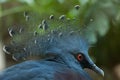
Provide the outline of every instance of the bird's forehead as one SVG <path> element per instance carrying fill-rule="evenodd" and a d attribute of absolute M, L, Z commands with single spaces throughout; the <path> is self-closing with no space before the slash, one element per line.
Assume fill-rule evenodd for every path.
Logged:
<path fill-rule="evenodd" d="M 76 35 L 71 35 L 73 36 L 66 36 L 64 37 L 63 35 L 63 37 L 59 39 L 58 38 L 54 41 L 56 42 L 52 42 L 55 44 L 51 46 L 52 51 L 53 50 L 56 50 L 60 52 L 66 52 L 79 53 L 79 52 L 86 53 L 86 51 L 88 51 L 89 46 L 86 40 L 81 37 Z"/>

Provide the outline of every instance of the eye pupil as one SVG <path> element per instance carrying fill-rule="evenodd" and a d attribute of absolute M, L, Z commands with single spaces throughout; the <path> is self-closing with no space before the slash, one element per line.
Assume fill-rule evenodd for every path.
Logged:
<path fill-rule="evenodd" d="M 78 54 L 77 59 L 80 61 L 82 61 L 83 57 L 82 54 Z"/>

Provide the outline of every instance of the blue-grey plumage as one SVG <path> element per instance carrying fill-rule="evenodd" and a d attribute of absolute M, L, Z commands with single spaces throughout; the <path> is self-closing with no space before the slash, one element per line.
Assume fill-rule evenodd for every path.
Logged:
<path fill-rule="evenodd" d="M 71 69 L 66 65 L 62 63 L 57 62 L 53 61 L 45 60 L 43 61 L 27 61 L 17 65 L 12 66 L 5 70 L 5 72 L 0 74 L 0 80 L 84 80 L 82 79 L 87 80 L 92 80 L 87 77 L 88 76 L 85 72 L 81 70 L 80 72 L 75 71 L 77 70 Z M 79 74 L 82 73 L 81 75 Z M 81 77 L 86 77 L 84 78 Z M 84 72 L 84 76 L 83 74 Z"/>
<path fill-rule="evenodd" d="M 43 52 L 46 56 L 48 55 L 50 56 L 45 58 L 45 59 L 38 61 L 32 60 L 34 61 L 27 61 L 20 64 L 15 65 L 5 70 L 0 76 L 0 80 L 22 80 L 20 79 L 27 80 L 62 80 L 91 80 L 91 79 L 88 75 L 83 69 L 84 68 L 91 68 L 93 64 L 93 62 L 90 62 L 88 52 L 88 45 L 85 40 L 80 37 L 76 35 L 72 35 L 65 36 L 65 34 L 62 38 L 58 39 L 58 38 L 53 40 L 55 41 L 45 45 L 50 45 L 42 48 Z M 38 53 L 41 51 L 40 44 L 39 46 L 41 39 L 40 41 L 38 37 L 38 45 L 36 45 L 36 44 L 29 47 L 29 51 L 32 51 L 32 53 Z M 80 63 L 76 56 L 79 54 L 82 54 L 84 56 L 83 63 L 82 62 L 81 60 Z M 45 44 L 46 40 L 45 42 L 42 44 Z M 87 62 L 84 63 L 84 61 L 85 61 Z M 91 66 L 91 67 L 89 66 L 90 64 Z M 88 59 L 89 61 L 87 61 Z M 30 43 L 29 44 L 30 46 Z M 85 64 L 86 63 L 88 64 Z"/>
<path fill-rule="evenodd" d="M 89 45 L 87 41 L 83 35 L 79 33 L 80 30 L 79 25 L 76 25 L 77 21 L 71 22 L 66 20 L 63 15 L 62 15 L 61 19 L 56 20 L 56 21 L 52 19 L 53 24 L 49 19 L 48 21 L 44 20 L 42 22 L 42 28 L 44 24 L 46 27 L 44 26 L 43 31 L 45 31 L 45 33 L 41 35 L 38 31 L 33 32 L 33 36 L 27 36 L 28 38 L 22 41 L 18 41 L 18 43 L 12 44 L 5 46 L 4 46 L 3 50 L 8 53 L 10 53 L 14 56 L 12 56 L 14 60 L 24 59 L 28 57 L 28 56 L 39 55 L 43 57 L 43 59 L 39 60 L 29 60 L 19 64 L 13 65 L 13 66 L 8 68 L 2 72 L 0 74 L 0 80 L 92 80 L 88 74 L 84 71 L 84 68 L 88 68 L 93 70 L 98 73 L 102 75 L 104 75 L 103 71 L 95 65 L 91 59 L 90 58 L 88 54 Z M 22 34 L 24 35 L 20 34 L 22 39 L 24 38 L 22 37 L 26 38 L 24 34 L 24 33 Z M 54 23 L 55 21 L 57 25 L 53 25 Z M 57 28 L 52 28 L 50 27 L 54 27 L 57 26 Z M 82 29 L 81 32 L 83 31 Z"/>

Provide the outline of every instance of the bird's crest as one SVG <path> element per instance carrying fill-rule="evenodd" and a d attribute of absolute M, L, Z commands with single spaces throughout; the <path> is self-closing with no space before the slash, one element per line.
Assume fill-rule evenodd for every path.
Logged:
<path fill-rule="evenodd" d="M 88 45 L 84 44 L 84 39 L 82 42 L 83 44 L 80 43 L 80 42 L 84 36 L 85 35 L 83 35 L 86 29 L 86 27 L 80 24 L 80 20 L 76 18 L 74 19 L 67 18 L 65 15 L 61 15 L 61 16 L 57 18 L 56 16 L 52 15 L 45 19 L 35 20 L 31 19 L 31 16 L 27 13 L 25 11 L 24 16 L 26 18 L 26 22 L 27 24 L 23 27 L 19 27 L 9 28 L 8 30 L 12 40 L 10 44 L 4 46 L 3 49 L 6 53 L 11 54 L 12 54 L 13 59 L 17 60 L 20 59 L 24 59 L 28 57 L 28 56 L 39 55 L 45 55 L 46 51 L 54 47 L 55 48 L 59 47 L 60 48 L 65 47 L 66 50 L 68 47 L 71 49 L 81 46 L 80 45 L 86 46 Z M 75 7 L 77 11 L 79 9 L 79 5 L 77 5 Z M 33 22 L 37 24 L 30 23 Z M 71 43 L 71 46 L 68 44 Z"/>

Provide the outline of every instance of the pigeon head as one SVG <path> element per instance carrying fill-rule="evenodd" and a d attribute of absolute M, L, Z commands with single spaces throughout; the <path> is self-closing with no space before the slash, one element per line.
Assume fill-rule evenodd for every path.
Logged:
<path fill-rule="evenodd" d="M 86 39 L 85 40 L 83 36 L 82 38 L 82 34 L 80 37 L 80 34 L 76 32 L 72 33 L 74 34 L 69 34 L 72 32 L 68 33 L 63 33 L 64 35 L 60 37 L 59 36 L 57 37 L 56 35 L 55 39 L 50 47 L 51 48 L 47 48 L 49 49 L 45 51 L 48 51 L 45 53 L 51 54 L 52 56 L 52 54 L 56 55 L 57 58 L 54 59 L 57 59 L 62 62 L 68 65 L 69 67 L 77 70 L 80 71 L 80 69 L 82 69 L 86 68 L 90 69 L 94 71 L 102 76 L 104 76 L 104 74 L 103 70 L 97 67 L 91 59 L 88 53 L 89 48 L 90 46 Z"/>
<path fill-rule="evenodd" d="M 82 69 L 87 68 L 91 69 L 96 72 L 103 76 L 104 76 L 104 72 L 94 64 L 89 55 L 88 52 L 90 45 L 87 40 L 84 34 L 86 30 L 86 26 L 84 29 L 83 27 L 81 28 L 79 22 L 80 24 L 80 20 L 74 19 L 67 19 L 65 15 L 62 15 L 57 19 L 56 20 L 52 14 L 47 20 L 45 19 L 42 20 L 40 24 L 38 24 L 38 26 L 36 30 L 32 26 L 32 30 L 22 31 L 25 29 L 21 28 L 17 28 L 17 29 L 10 28 L 9 31 L 10 36 L 14 39 L 12 41 L 9 45 L 5 45 L 3 48 L 4 51 L 9 54 L 12 54 L 12 58 L 17 61 L 17 60 L 21 59 L 25 59 L 30 56 L 38 56 L 38 55 L 43 57 L 43 59 L 51 60 L 63 63 L 69 67 L 78 70 L 76 71 L 80 71 Z M 77 8 L 78 10 L 78 5 Z M 27 17 L 28 19 L 28 14 Z M 31 29 L 30 27 L 29 29 Z"/>

